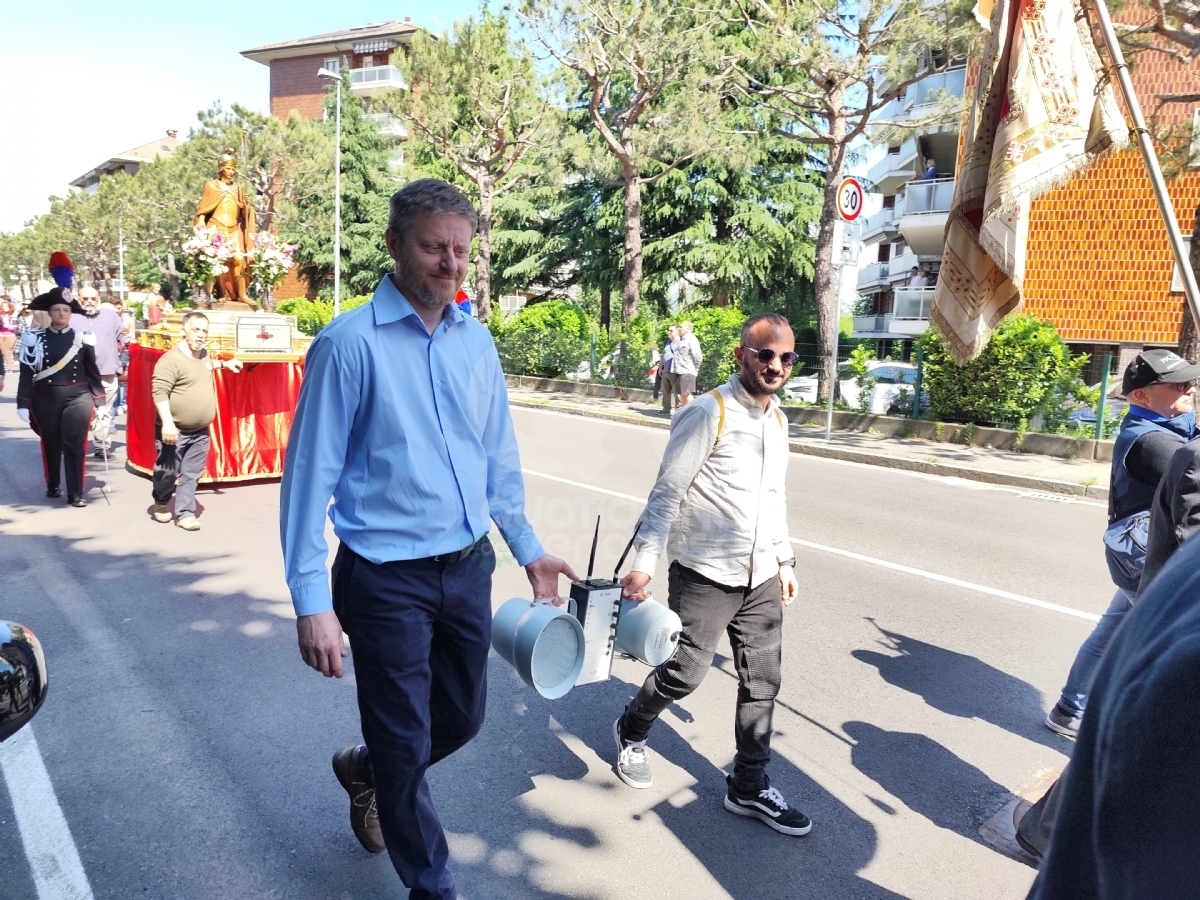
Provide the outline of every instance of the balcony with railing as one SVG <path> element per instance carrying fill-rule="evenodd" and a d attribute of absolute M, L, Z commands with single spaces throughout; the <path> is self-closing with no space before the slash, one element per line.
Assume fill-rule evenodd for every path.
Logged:
<path fill-rule="evenodd" d="M 861 220 L 860 239 L 864 242 L 868 242 L 877 237 L 893 237 L 897 234 L 896 219 L 896 210 L 892 208 L 884 208 L 876 213 Z"/>
<path fill-rule="evenodd" d="M 935 287 L 925 287 L 923 288 L 896 288 L 893 295 L 893 310 L 890 327 L 893 332 L 901 334 L 918 335 L 927 330 Z"/>
<path fill-rule="evenodd" d="M 891 284 L 906 284 L 911 275 L 912 268 L 920 266 L 921 258 L 909 248 L 904 253 L 894 256 L 890 263 L 890 269 L 887 281 Z"/>
<path fill-rule="evenodd" d="M 910 87 L 906 93 L 909 110 L 925 107 L 936 106 L 943 98 L 958 98 L 963 96 L 965 87 L 966 68 L 963 66 L 925 77 Z"/>
<path fill-rule="evenodd" d="M 889 147 L 886 155 L 868 170 L 867 177 L 873 186 L 873 190 L 886 195 L 894 194 L 906 183 L 917 175 L 918 157 L 918 146 L 916 137 L 911 137 L 896 148 Z"/>
<path fill-rule="evenodd" d="M 853 316 L 853 337 L 870 337 L 890 334 L 890 328 L 893 316 L 889 314 L 873 314 L 875 315 Z"/>
<path fill-rule="evenodd" d="M 356 95 L 369 97 L 390 89 L 405 89 L 406 85 L 399 69 L 392 65 L 384 65 L 359 68 L 351 70 L 351 87 Z"/>
<path fill-rule="evenodd" d="M 372 113 L 365 117 L 377 123 L 380 133 L 386 137 L 398 140 L 406 140 L 409 136 L 407 130 L 400 119 L 387 113 Z"/>
<path fill-rule="evenodd" d="M 904 188 L 903 212 L 896 223 L 908 246 L 921 256 L 940 256 L 944 248 L 944 233 L 954 190 L 954 179 L 950 177 L 909 181 Z"/>
<path fill-rule="evenodd" d="M 876 289 L 886 287 L 890 264 L 886 262 L 878 262 L 863 267 L 859 271 L 857 281 L 857 290 L 870 292 L 872 288 Z"/>

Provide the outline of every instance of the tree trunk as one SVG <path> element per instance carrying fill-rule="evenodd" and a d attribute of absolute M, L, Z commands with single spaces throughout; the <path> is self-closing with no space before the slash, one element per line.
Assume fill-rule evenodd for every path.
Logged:
<path fill-rule="evenodd" d="M 836 226 L 839 218 L 837 210 L 837 194 L 843 172 L 846 150 L 844 138 L 846 128 L 845 117 L 835 116 L 829 120 L 829 129 L 832 140 L 829 151 L 824 198 L 815 251 L 814 278 L 816 315 L 817 347 L 822 363 L 822 371 L 818 391 L 818 403 L 826 403 L 835 377 L 836 365 L 834 344 L 839 324 L 838 286 L 834 262 Z M 842 92 L 836 92 L 829 97 L 829 109 L 842 109 Z"/>
<path fill-rule="evenodd" d="M 492 177 L 485 174 L 478 179 L 479 195 L 478 253 L 476 259 L 476 293 L 475 304 L 479 321 L 486 324 L 489 320 L 491 311 L 490 278 L 491 237 L 493 212 Z"/>
<path fill-rule="evenodd" d="M 1179 354 L 1189 361 L 1195 363 L 1200 357 L 1200 334 L 1186 294 L 1183 301 L 1183 311 L 1178 350 Z M 1200 282 L 1200 205 L 1195 212 L 1195 225 L 1192 232 L 1189 256 L 1189 263 L 1196 278 Z"/>
<path fill-rule="evenodd" d="M 173 304 L 178 304 L 180 297 L 180 281 L 173 251 L 169 249 L 167 251 L 167 271 L 166 271 L 168 294 L 168 298 Z"/>
<path fill-rule="evenodd" d="M 724 307 L 729 305 L 731 297 L 731 292 L 729 283 L 723 280 L 717 280 L 714 284 L 712 303 L 713 307 Z"/>
<path fill-rule="evenodd" d="M 624 206 L 625 228 L 621 321 L 627 323 L 637 316 L 639 307 L 640 287 L 643 275 L 643 257 L 641 229 L 642 202 L 640 177 L 636 171 L 628 171 L 626 176 Z"/>
<path fill-rule="evenodd" d="M 611 320 L 611 294 L 612 292 L 611 283 L 606 280 L 600 285 L 600 311 L 599 315 L 600 323 L 600 327 L 606 331 L 610 330 Z"/>

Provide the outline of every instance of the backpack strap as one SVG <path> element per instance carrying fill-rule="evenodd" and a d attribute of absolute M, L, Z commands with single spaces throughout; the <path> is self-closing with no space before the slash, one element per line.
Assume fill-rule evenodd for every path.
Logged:
<path fill-rule="evenodd" d="M 708 393 L 716 399 L 719 409 L 719 415 L 717 432 L 712 451 L 709 453 L 715 452 L 716 446 L 722 432 L 725 420 L 726 412 L 723 398 L 718 390 L 714 389 Z"/>

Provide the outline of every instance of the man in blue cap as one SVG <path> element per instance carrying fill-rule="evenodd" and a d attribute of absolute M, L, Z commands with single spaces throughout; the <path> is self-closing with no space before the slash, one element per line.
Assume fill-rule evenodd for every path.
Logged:
<path fill-rule="evenodd" d="M 1131 607 L 1141 576 L 1148 531 L 1149 512 L 1159 483 L 1178 447 L 1196 435 L 1194 407 L 1194 381 L 1200 377 L 1200 368 L 1167 349 L 1154 349 L 1142 352 L 1127 366 L 1121 387 L 1130 404 L 1114 446 L 1109 505 L 1109 528 L 1105 535 L 1106 557 L 1117 590 L 1106 613 L 1080 648 L 1058 701 L 1045 720 L 1047 728 L 1071 738 L 1077 735 L 1092 680 L 1113 633 Z"/>

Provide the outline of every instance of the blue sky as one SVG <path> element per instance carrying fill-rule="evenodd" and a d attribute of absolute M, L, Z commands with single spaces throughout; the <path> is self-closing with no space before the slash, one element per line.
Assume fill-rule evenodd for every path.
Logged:
<path fill-rule="evenodd" d="M 6 174 L 0 210 L 0 232 L 19 230 L 25 221 L 48 210 L 48 196 L 66 194 L 70 181 L 116 153 L 148 142 L 175 128 L 183 137 L 195 123 L 195 113 L 219 100 L 225 105 L 237 103 L 265 112 L 268 105 L 268 68 L 240 57 L 240 51 L 260 45 L 408 16 L 419 26 L 438 32 L 479 9 L 479 0 L 422 0 L 399 4 L 342 0 L 332 2 L 251 0 L 232 3 L 125 0 L 111 4 L 70 0 L 1 3 L 0 24 L 7 74 L 0 92 L 0 170 Z"/>

